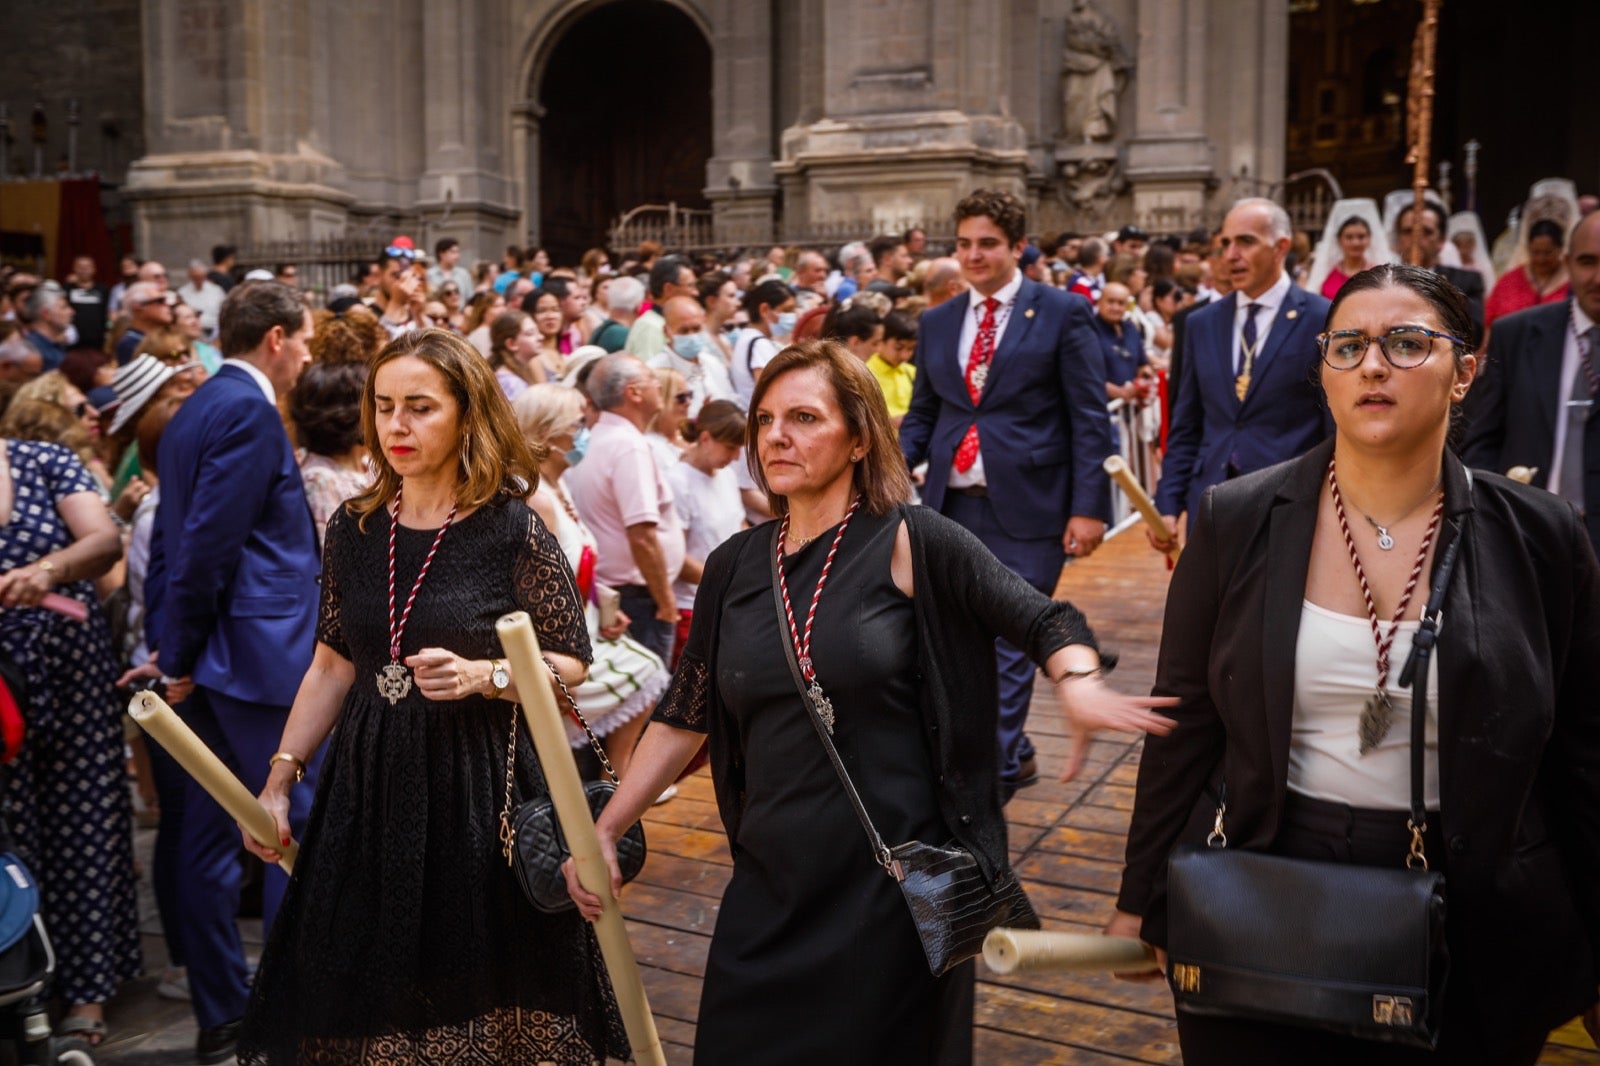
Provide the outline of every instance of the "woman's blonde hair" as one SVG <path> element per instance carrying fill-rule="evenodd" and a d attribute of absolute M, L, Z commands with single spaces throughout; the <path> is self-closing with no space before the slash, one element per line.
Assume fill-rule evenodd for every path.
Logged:
<path fill-rule="evenodd" d="M 387 344 L 374 359 L 362 391 L 361 416 L 363 434 L 376 475 L 372 487 L 346 504 L 364 531 L 367 517 L 390 504 L 403 480 L 389 462 L 377 435 L 375 390 L 378 373 L 384 364 L 405 357 L 418 358 L 439 373 L 458 406 L 460 487 L 456 496 L 458 505 L 466 509 L 481 507 L 503 494 L 524 498 L 532 493 L 538 480 L 538 464 L 522 435 L 498 381 L 479 353 L 461 337 L 438 328 L 409 331 Z"/>
<path fill-rule="evenodd" d="M 554 383 L 539 383 L 521 391 L 511 405 L 513 414 L 520 431 L 541 465 L 549 452 L 549 441 L 583 416 L 585 403 L 582 394 L 573 387 Z"/>
<path fill-rule="evenodd" d="M 853 468 L 853 484 L 868 512 L 880 517 L 911 498 L 911 481 L 879 384 L 864 364 L 839 342 L 821 339 L 788 346 L 769 362 L 757 380 L 750 403 L 745 436 L 746 462 L 757 486 L 765 494 L 775 515 L 783 516 L 788 510 L 786 498 L 772 491 L 761 466 L 758 444 L 758 412 L 764 396 L 774 383 L 788 373 L 815 368 L 822 373 L 851 433 L 861 440 L 863 455 Z"/>
<path fill-rule="evenodd" d="M 688 386 L 687 379 L 679 372 L 669 367 L 652 368 L 661 389 L 663 400 L 662 408 L 646 427 L 647 431 L 654 431 L 679 445 L 688 439 L 684 431 L 686 423 L 670 424 L 670 416 L 667 409 L 673 405 L 676 393 L 686 390 Z"/>

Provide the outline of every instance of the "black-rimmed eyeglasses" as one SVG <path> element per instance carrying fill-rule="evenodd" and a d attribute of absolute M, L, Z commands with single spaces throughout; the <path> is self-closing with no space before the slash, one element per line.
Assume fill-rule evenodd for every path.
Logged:
<path fill-rule="evenodd" d="M 1351 370 L 1362 363 L 1371 344 L 1377 342 L 1386 361 L 1398 369 L 1411 369 L 1421 365 L 1431 356 L 1436 340 L 1445 340 L 1452 346 L 1466 346 L 1466 341 L 1452 335 L 1418 326 L 1398 326 L 1379 336 L 1370 336 L 1358 330 L 1332 331 L 1317 335 L 1317 340 L 1322 359 L 1330 367 L 1337 370 Z"/>

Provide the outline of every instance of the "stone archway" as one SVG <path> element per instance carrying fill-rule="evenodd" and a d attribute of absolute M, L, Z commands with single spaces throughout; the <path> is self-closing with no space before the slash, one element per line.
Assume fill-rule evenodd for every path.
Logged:
<path fill-rule="evenodd" d="M 607 229 L 618 215 L 640 204 L 675 202 L 684 207 L 705 207 L 706 167 L 712 155 L 712 49 L 703 28 L 678 5 L 652 0 L 614 0 L 584 8 L 555 31 L 529 78 L 527 122 L 537 130 L 537 147 L 527 151 L 530 229 L 556 262 L 575 262 L 587 247 L 604 244 Z"/>

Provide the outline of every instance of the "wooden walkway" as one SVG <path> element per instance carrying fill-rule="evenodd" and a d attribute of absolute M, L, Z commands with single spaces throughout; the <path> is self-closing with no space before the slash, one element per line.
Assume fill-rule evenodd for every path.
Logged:
<path fill-rule="evenodd" d="M 1068 747 L 1052 695 L 1041 685 L 1028 728 L 1041 757 L 1042 782 L 1020 794 L 1007 808 L 1013 861 L 1046 928 L 1096 932 L 1112 913 L 1133 797 L 1140 746 L 1136 739 L 1098 739 L 1078 780 L 1065 786 L 1054 780 Z M 638 880 L 625 890 L 622 901 L 669 1063 L 689 1063 L 709 938 L 732 866 L 707 773 L 703 771 L 681 785 L 679 797 L 652 810 L 645 819 L 652 854 Z M 1016 1065 L 1180 1062 L 1171 1005 L 1164 985 L 1120 982 L 1105 976 L 996 978 L 979 964 L 975 1039 L 977 1063 Z M 1058 593 L 1084 609 L 1102 642 L 1122 655 L 1112 683 L 1127 691 L 1147 691 L 1153 680 L 1167 580 L 1165 565 L 1135 528 L 1109 541 L 1094 557 L 1065 569 Z M 1555 1035 L 1542 1063 L 1598 1066 L 1600 1054 L 1575 1024 Z"/>

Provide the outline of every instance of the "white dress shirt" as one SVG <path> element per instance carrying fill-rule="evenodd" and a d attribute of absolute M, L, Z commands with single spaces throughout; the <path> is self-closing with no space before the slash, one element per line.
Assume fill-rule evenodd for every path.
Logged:
<path fill-rule="evenodd" d="M 1236 303 L 1234 327 L 1231 340 L 1233 365 L 1235 375 L 1242 373 L 1242 333 L 1251 302 L 1260 305 L 1255 315 L 1257 338 L 1256 357 L 1264 350 L 1268 336 L 1277 316 L 1278 311 L 1289 292 L 1292 282 L 1287 273 L 1283 272 L 1272 286 L 1258 297 L 1251 299 L 1242 291 L 1235 291 Z"/>
<path fill-rule="evenodd" d="M 233 366 L 241 369 L 247 373 L 262 390 L 268 402 L 276 406 L 277 398 L 274 386 L 270 380 L 259 368 L 245 360 L 237 358 L 228 358 L 223 360 L 222 366 Z"/>
<path fill-rule="evenodd" d="M 1551 465 L 1547 485 L 1549 491 L 1576 501 L 1582 499 L 1582 486 L 1571 487 L 1560 484 L 1565 450 L 1569 443 L 1568 428 L 1572 420 L 1569 416 L 1569 405 L 1575 402 L 1582 402 L 1587 398 L 1573 395 L 1573 388 L 1580 362 L 1578 339 L 1597 323 L 1582 311 L 1575 300 L 1571 302 L 1569 328 L 1565 337 L 1559 384 Z M 1571 443 L 1580 450 L 1583 446 L 1583 441 L 1579 439 Z M 1600 359 L 1600 351 L 1591 352 L 1591 359 Z"/>
<path fill-rule="evenodd" d="M 984 315 L 984 303 L 987 298 L 975 289 L 968 289 L 968 313 L 964 317 L 957 348 L 957 355 L 964 386 L 967 367 L 980 324 Z M 992 295 L 1001 304 L 996 310 L 995 353 L 997 353 L 1023 280 L 1022 271 L 1016 270 L 1009 281 Z M 986 485 L 982 453 L 982 438 L 980 430 L 979 452 L 973 465 L 966 472 L 958 471 L 952 462 L 948 483 L 950 488 L 966 488 Z"/>

